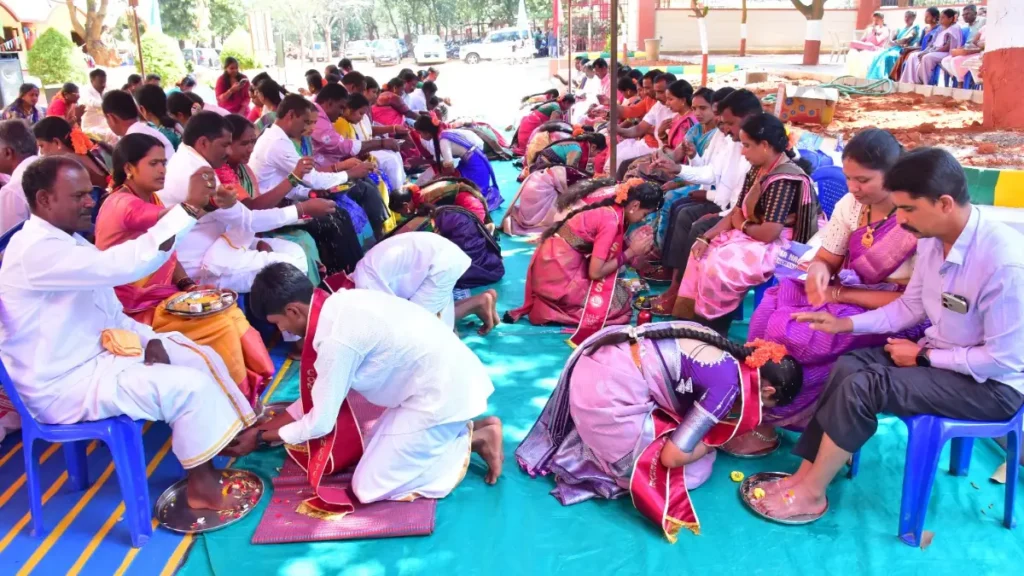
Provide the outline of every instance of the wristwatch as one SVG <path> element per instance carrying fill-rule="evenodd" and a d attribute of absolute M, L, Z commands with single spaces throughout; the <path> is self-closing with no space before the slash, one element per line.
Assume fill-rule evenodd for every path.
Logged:
<path fill-rule="evenodd" d="M 922 348 L 916 357 L 916 365 L 919 367 L 931 367 L 931 362 L 928 356 L 928 348 Z"/>

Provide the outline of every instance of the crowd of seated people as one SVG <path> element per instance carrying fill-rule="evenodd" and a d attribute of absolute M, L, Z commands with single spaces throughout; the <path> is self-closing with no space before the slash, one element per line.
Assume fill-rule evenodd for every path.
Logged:
<path fill-rule="evenodd" d="M 499 322 L 493 289 L 471 296 L 461 285 L 481 286 L 476 262 L 463 245 L 448 239 L 441 226 L 401 226 L 423 207 L 438 208 L 420 198 L 408 177 L 415 156 L 434 165 L 441 185 L 455 180 L 472 200 L 473 231 L 489 237 L 494 231 L 488 213 L 500 205 L 500 195 L 486 159 L 478 159 L 475 136 L 450 128 L 426 109 L 426 95 L 437 98 L 436 69 L 419 86 L 414 72 L 404 70 L 391 93 L 401 104 L 379 101 L 379 83 L 344 64 L 321 79 L 307 74 L 307 97 L 288 91 L 264 72 L 249 80 L 229 57 L 216 84 L 216 103 L 206 103 L 193 91 L 195 80 L 187 76 L 165 94 L 159 77 L 133 78 L 121 89 L 106 90 L 106 73 L 95 71 L 81 100 L 77 85 L 65 84 L 44 115 L 37 110 L 38 88 L 27 84 L 0 121 L 0 171 L 9 176 L 0 192 L 0 222 L 7 246 L 0 270 L 0 355 L 30 416 L 44 423 L 71 423 L 125 414 L 134 419 L 161 420 L 171 424 L 174 451 L 189 474 L 188 506 L 224 510 L 234 501 L 221 493 L 211 457 L 237 448 L 239 434 L 253 425 L 262 393 L 276 372 L 263 338 L 250 322 L 254 316 L 230 302 L 215 314 L 184 317 L 170 306 L 187 293 L 212 290 L 252 293 L 263 270 L 277 269 L 310 285 L 369 290 L 412 302 L 450 332 L 459 318 L 476 316 L 485 335 Z M 487 461 L 501 471 L 490 419 L 470 448 L 488 445 Z M 18 419 L 0 389 L 0 422 L 5 431 L 18 428 Z M 282 331 L 297 358 L 307 350 L 306 331 Z M 466 374 L 479 396 L 488 389 L 478 373 Z M 398 119 L 374 112 L 401 109 Z M 418 209 L 391 211 L 404 202 Z M 424 186 L 434 174 L 419 177 Z M 466 433 L 451 438 L 468 442 Z"/>
<path fill-rule="evenodd" d="M 531 476 L 555 474 L 555 496 L 566 505 L 595 496 L 613 498 L 628 489 L 638 509 L 674 539 L 681 526 L 697 530 L 690 499 L 673 491 L 701 485 L 711 472 L 716 448 L 744 457 L 764 456 L 779 447 L 778 428 L 804 431 L 794 451 L 804 461 L 797 472 L 765 487 L 765 497 L 755 505 L 767 517 L 795 523 L 817 520 L 826 508 L 828 482 L 875 431 L 878 413 L 929 414 L 974 420 L 1006 420 L 1024 405 L 1023 354 L 1012 343 L 1024 330 L 1017 311 L 1024 305 L 1024 260 L 1004 248 L 1021 237 L 971 205 L 964 170 L 948 151 L 926 148 L 907 153 L 889 132 L 875 127 L 861 131 L 847 143 L 840 157 L 849 190 L 826 221 L 810 175 L 813 165 L 793 150 L 785 126 L 748 90 L 694 88 L 654 73 L 652 106 L 666 109 L 662 119 L 625 128 L 626 136 L 654 135 L 659 145 L 648 158 L 629 162 L 629 144 L 616 147 L 627 155 L 628 170 L 552 161 L 528 176 L 504 217 L 507 234 L 540 235 L 527 274 L 523 305 L 507 313 L 507 321 L 565 325 L 573 353 L 540 419 L 517 450 L 517 462 Z M 672 282 L 664 294 L 648 301 L 656 322 L 632 327 L 631 284 L 622 277 L 645 256 L 658 255 Z M 936 47 L 900 62 L 906 75 L 970 54 L 947 53 L 960 42 L 954 14 L 936 15 Z M 747 345 L 728 340 L 731 322 L 751 289 L 770 285 L 750 321 Z M 797 270 L 774 282 L 781 257 L 804 245 Z M 864 39 L 884 54 L 884 22 Z M 654 480 L 665 474 L 667 486 L 650 485 L 632 470 L 642 465 Z M 749 409 L 746 392 L 761 394 L 760 409 Z M 900 32 L 901 47 L 911 45 L 917 32 Z M 973 5 L 964 13 L 967 24 L 978 25 Z M 666 227 L 661 243 L 648 228 Z M 674 484 L 668 470 L 686 468 Z M 636 89 L 618 91 L 623 99 L 636 95 Z M 751 367 L 761 380 L 747 378 Z"/>

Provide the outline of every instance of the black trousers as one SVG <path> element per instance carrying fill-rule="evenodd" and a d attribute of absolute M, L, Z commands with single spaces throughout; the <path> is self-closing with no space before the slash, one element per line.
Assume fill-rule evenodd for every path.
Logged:
<path fill-rule="evenodd" d="M 681 271 L 685 270 L 692 247 L 697 238 L 707 232 L 723 218 L 716 215 L 721 210 L 719 206 L 712 202 L 691 202 L 680 207 L 676 212 L 666 236 L 662 258 L 662 265 Z M 713 214 L 713 216 L 697 222 L 701 217 Z"/>
<path fill-rule="evenodd" d="M 1007 385 L 991 380 L 981 383 L 966 375 L 938 368 L 896 367 L 883 348 L 869 348 L 855 351 L 840 357 L 833 368 L 818 402 L 814 416 L 793 450 L 796 455 L 813 462 L 816 458 L 823 434 L 827 433 L 837 446 L 848 452 L 857 452 L 877 430 L 877 415 L 884 412 L 898 416 L 929 414 L 958 419 L 988 421 L 1007 420 L 1016 413 L 1024 402 L 1024 395 Z"/>
<path fill-rule="evenodd" d="M 347 195 L 361 207 L 367 215 L 375 238 L 379 240 L 382 236 L 382 230 L 383 224 L 390 216 L 388 209 L 385 205 L 378 189 L 372 182 L 366 179 L 358 179 L 350 182 L 351 187 L 341 194 Z"/>

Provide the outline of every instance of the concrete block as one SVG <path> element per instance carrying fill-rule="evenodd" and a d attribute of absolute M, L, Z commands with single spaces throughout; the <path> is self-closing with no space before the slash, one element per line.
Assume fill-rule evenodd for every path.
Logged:
<path fill-rule="evenodd" d="M 937 96 L 952 97 L 952 88 L 941 86 L 933 86 L 932 96 Z"/>
<path fill-rule="evenodd" d="M 973 91 L 959 88 L 953 88 L 952 91 L 952 96 L 955 100 L 962 101 L 967 101 L 971 99 Z"/>
<path fill-rule="evenodd" d="M 932 95 L 935 87 L 928 85 L 920 85 L 914 84 L 914 92 L 922 95 L 927 97 Z"/>
<path fill-rule="evenodd" d="M 979 104 L 983 103 L 984 92 L 981 90 L 972 90 L 971 101 Z"/>
<path fill-rule="evenodd" d="M 916 88 L 915 84 L 899 82 L 896 85 L 896 91 L 899 93 L 913 93 Z"/>

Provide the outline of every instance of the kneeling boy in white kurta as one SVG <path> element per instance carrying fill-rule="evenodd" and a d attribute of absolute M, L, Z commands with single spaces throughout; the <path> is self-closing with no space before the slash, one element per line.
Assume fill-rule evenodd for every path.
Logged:
<path fill-rule="evenodd" d="M 198 172 L 183 204 L 173 207 L 144 235 L 101 252 L 75 232 L 91 229 L 92 200 L 89 173 L 71 156 L 50 156 L 35 161 L 25 172 L 23 184 L 32 213 L 21 231 L 12 237 L 0 268 L 0 354 L 17 391 L 34 418 L 43 423 L 67 424 L 125 415 L 133 419 L 167 421 L 172 429 L 172 450 L 188 473 L 187 505 L 207 509 L 230 509 L 236 497 L 221 494 L 220 474 L 210 462 L 242 429 L 256 422 L 252 409 L 231 379 L 221 358 L 211 348 L 200 346 L 176 332 L 159 334 L 125 315 L 113 287 L 131 283 L 156 271 L 168 258 L 177 241 L 193 228 L 213 192 L 212 170 Z"/>
<path fill-rule="evenodd" d="M 453 329 L 455 322 L 471 314 L 476 315 L 484 324 L 478 331 L 479 335 L 486 335 L 500 320 L 496 310 L 497 292 L 490 290 L 455 302 L 453 293 L 457 282 L 473 263 L 458 245 L 435 233 L 415 231 L 393 235 L 371 248 L 358 263 L 351 277 L 356 288 L 374 290 L 394 295 L 417 304 L 437 315 Z"/>
<path fill-rule="evenodd" d="M 435 316 L 418 305 L 381 292 L 357 289 L 343 290 L 330 295 L 313 287 L 307 276 L 295 268 L 279 264 L 266 267 L 255 279 L 250 301 L 254 313 L 288 332 L 306 335 L 302 364 L 302 375 L 312 372 L 311 385 L 302 398 L 304 414 L 296 420 L 289 412 L 240 435 L 235 450 L 244 453 L 264 444 L 282 442 L 295 446 L 333 434 L 344 415 L 343 403 L 350 390 L 361 393 L 370 403 L 387 408 L 371 432 L 353 475 L 352 490 L 361 503 L 417 497 L 442 498 L 451 492 L 465 475 L 471 450 L 481 454 L 489 469 L 485 480 L 492 485 L 499 477 L 503 460 L 501 422 L 495 417 L 472 420 L 485 411 L 493 386 L 480 360 Z"/>

